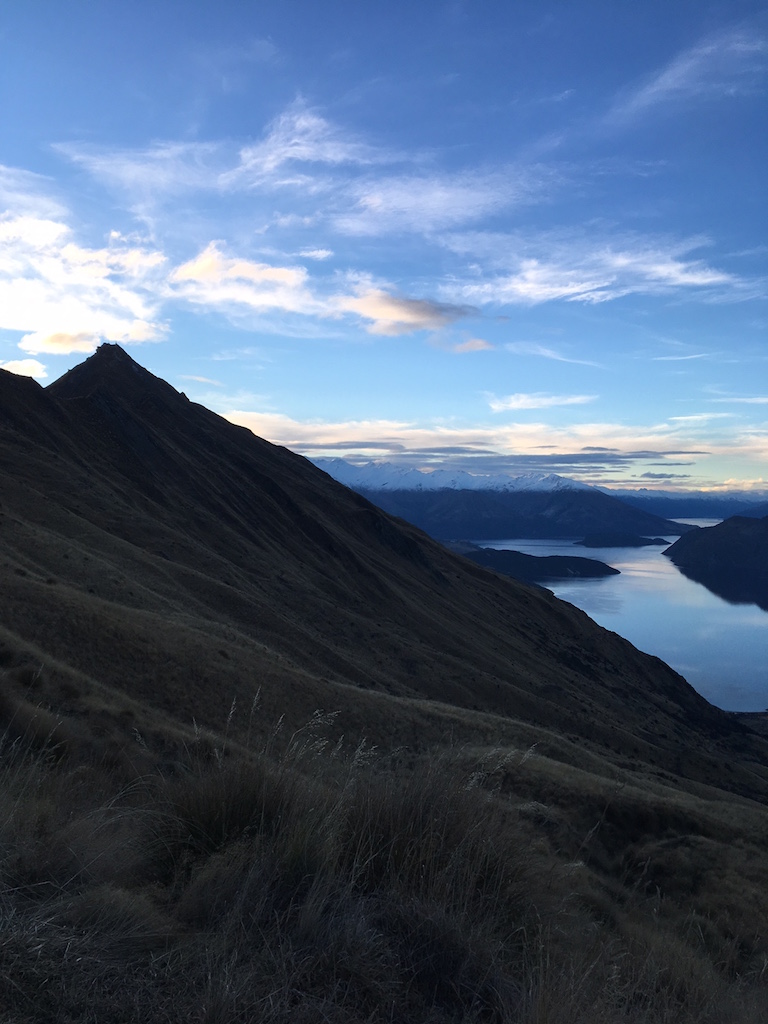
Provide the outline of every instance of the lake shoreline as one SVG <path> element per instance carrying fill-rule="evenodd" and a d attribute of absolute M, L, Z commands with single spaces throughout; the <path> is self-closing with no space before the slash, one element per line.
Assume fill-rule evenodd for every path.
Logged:
<path fill-rule="evenodd" d="M 515 551 L 534 556 L 583 556 L 612 565 L 621 574 L 597 579 L 545 579 L 539 582 L 557 596 L 583 610 L 600 625 L 617 633 L 641 650 L 658 657 L 680 673 L 706 700 L 728 712 L 761 715 L 768 707 L 768 614 L 755 604 L 730 603 L 684 575 L 657 547 L 607 548 L 582 548 L 576 539 L 549 541 L 520 538 L 471 541 L 479 547 L 501 551 Z M 712 526 L 720 520 L 688 520 L 693 526 Z"/>

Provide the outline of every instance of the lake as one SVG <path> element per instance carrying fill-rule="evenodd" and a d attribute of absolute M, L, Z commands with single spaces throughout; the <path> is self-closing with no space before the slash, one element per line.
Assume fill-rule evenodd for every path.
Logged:
<path fill-rule="evenodd" d="M 686 678 L 709 702 L 729 711 L 763 711 L 768 709 L 768 613 L 753 604 L 731 604 L 711 593 L 704 586 L 687 579 L 665 555 L 660 545 L 640 548 L 586 548 L 571 541 L 514 540 L 476 541 L 482 547 L 515 550 L 534 555 L 576 555 L 597 559 L 620 570 L 620 575 L 597 579 L 548 581 L 544 584 L 558 596 L 585 611 L 594 621 L 628 639 L 639 650 L 658 656 Z M 685 520 L 703 526 L 712 526 L 720 520 Z"/>

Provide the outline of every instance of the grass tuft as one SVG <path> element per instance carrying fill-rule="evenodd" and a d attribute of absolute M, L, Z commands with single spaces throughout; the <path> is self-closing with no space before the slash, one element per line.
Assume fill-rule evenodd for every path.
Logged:
<path fill-rule="evenodd" d="M 715 839 L 692 838 L 686 846 L 661 845 L 658 862 L 620 877 L 602 872 L 610 852 L 592 856 L 601 831 L 592 827 L 580 839 L 562 824 L 564 812 L 511 790 L 508 779 L 536 769 L 536 758 L 494 751 L 470 763 L 463 750 L 406 766 L 360 746 L 355 752 L 321 741 L 327 718 L 319 715 L 292 737 L 273 732 L 258 754 L 228 743 L 191 745 L 188 758 L 126 787 L 104 764 L 74 764 L 7 732 L 0 746 L 0 964 L 0 1001 L 14 1019 L 159 1021 L 266 1022 L 304 1021 L 496 1024 L 673 1024 L 758 1024 L 768 1007 L 768 980 L 758 935 L 729 936 L 717 911 L 683 909 L 679 891 L 648 893 L 649 879 L 661 879 L 684 848 L 700 866 L 679 881 L 705 892 L 712 865 L 723 865 Z M 629 815 L 630 795 L 621 795 L 637 843 L 637 816 Z M 618 810 L 611 820 L 610 851 L 617 841 Z"/>

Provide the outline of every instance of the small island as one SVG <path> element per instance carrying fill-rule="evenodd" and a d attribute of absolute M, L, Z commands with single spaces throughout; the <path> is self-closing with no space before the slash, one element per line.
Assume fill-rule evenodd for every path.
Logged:
<path fill-rule="evenodd" d="M 668 539 L 657 537 L 652 538 L 629 533 L 614 531 L 603 531 L 587 534 L 582 541 L 573 542 L 579 546 L 593 548 L 622 547 L 664 546 L 669 543 Z"/>
<path fill-rule="evenodd" d="M 717 525 L 697 530 L 683 536 L 663 552 L 689 578 L 704 585 L 713 593 L 732 603 L 754 603 L 768 612 L 768 516 L 760 519 L 738 516 L 734 516 Z"/>
<path fill-rule="evenodd" d="M 455 552 L 463 555 L 478 564 L 527 583 L 534 583 L 575 578 L 599 578 L 619 574 L 619 570 L 598 560 L 576 556 L 535 556 L 512 550 L 500 550 L 480 547 L 469 542 L 456 542 L 448 546 Z"/>

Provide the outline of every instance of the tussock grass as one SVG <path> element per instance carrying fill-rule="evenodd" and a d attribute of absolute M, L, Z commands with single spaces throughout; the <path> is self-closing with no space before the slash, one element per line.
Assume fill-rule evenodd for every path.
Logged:
<path fill-rule="evenodd" d="M 525 787 L 537 765 L 533 752 L 497 752 L 468 765 L 466 751 L 445 752 L 420 760 L 324 743 L 328 717 L 319 715 L 289 738 L 275 730 L 256 752 L 201 736 L 171 765 L 160 758 L 154 769 L 126 784 L 124 771 L 113 764 L 65 755 L 25 732 L 6 730 L 0 747 L 0 1002 L 10 1020 L 272 1022 L 518 1022 L 522 1024 L 673 1024 L 758 1024 L 768 1008 L 768 978 L 763 941 L 743 901 L 712 900 L 713 879 L 724 863 L 715 839 L 696 837 L 660 848 L 644 871 L 631 871 L 614 858 L 592 856 L 600 829 L 578 836 L 580 810 L 567 825 L 563 812 L 533 799 Z M 765 898 L 766 857 L 742 838 L 733 849 L 751 863 L 752 902 Z M 627 795 L 610 822 L 609 851 L 614 854 L 622 821 L 637 854 L 642 838 Z M 668 859 L 686 852 L 699 866 L 698 887 Z"/>

